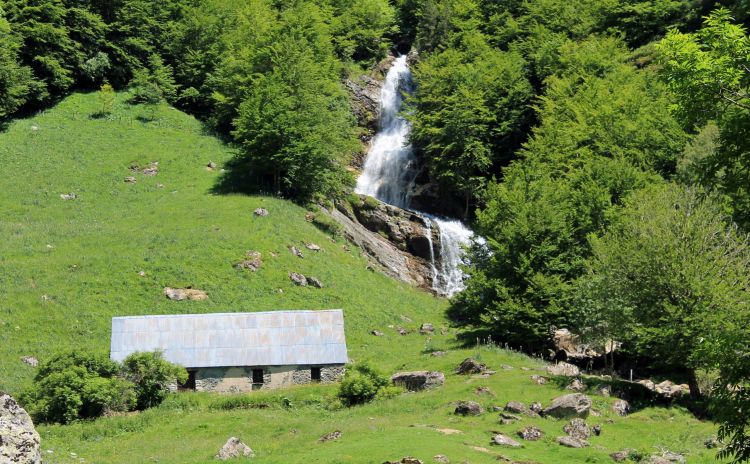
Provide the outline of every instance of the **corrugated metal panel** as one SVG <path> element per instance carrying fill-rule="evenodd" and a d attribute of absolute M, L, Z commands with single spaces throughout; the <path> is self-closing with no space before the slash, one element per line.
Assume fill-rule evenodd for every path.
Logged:
<path fill-rule="evenodd" d="M 163 350 L 165 359 L 186 367 L 213 367 L 323 364 L 342 364 L 348 362 L 344 331 L 343 311 L 339 310 L 318 311 L 274 311 L 270 312 L 116 317 L 112 319 L 111 358 L 120 362 L 135 351 Z"/>

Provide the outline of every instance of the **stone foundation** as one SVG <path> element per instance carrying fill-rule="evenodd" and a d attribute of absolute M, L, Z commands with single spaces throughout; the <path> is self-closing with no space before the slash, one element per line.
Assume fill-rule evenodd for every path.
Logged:
<path fill-rule="evenodd" d="M 195 372 L 195 390 L 200 391 L 234 393 L 255 390 L 263 390 L 288 387 L 287 386 L 311 383 L 311 368 L 320 367 L 320 383 L 329 383 L 338 381 L 344 373 L 344 365 L 330 365 L 328 366 L 274 366 L 252 367 L 224 367 L 188 369 Z M 253 369 L 263 369 L 263 383 L 253 383 Z"/>

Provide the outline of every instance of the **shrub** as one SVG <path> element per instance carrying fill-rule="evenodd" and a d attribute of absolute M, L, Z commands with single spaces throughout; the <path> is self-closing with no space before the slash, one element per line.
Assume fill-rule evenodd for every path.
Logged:
<path fill-rule="evenodd" d="M 127 357 L 123 363 L 122 376 L 133 383 L 138 409 L 144 409 L 159 405 L 165 398 L 168 393 L 169 384 L 186 382 L 188 376 L 187 371 L 182 367 L 171 363 L 165 360 L 161 351 L 153 352 L 136 352 Z"/>
<path fill-rule="evenodd" d="M 34 386 L 23 394 L 21 399 L 36 421 L 67 423 L 83 418 L 93 418 L 112 411 L 127 411 L 136 405 L 131 383 L 116 376 L 120 366 L 102 354 L 72 352 L 56 355 L 42 365 L 36 375 Z"/>
<path fill-rule="evenodd" d="M 346 373 L 340 385 L 338 395 L 344 404 L 348 406 L 367 403 L 375 399 L 379 392 L 389 385 L 389 379 L 384 375 L 366 363 L 362 363 L 354 366 Z"/>
<path fill-rule="evenodd" d="M 319 214 L 315 214 L 312 220 L 313 224 L 323 231 L 331 234 L 332 236 L 337 237 L 341 236 L 343 232 L 343 226 L 335 220 L 328 216 L 322 213 L 317 213 Z"/>

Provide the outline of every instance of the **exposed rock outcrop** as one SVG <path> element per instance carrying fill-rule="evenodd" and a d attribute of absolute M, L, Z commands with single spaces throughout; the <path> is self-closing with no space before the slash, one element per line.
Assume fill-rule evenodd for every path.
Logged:
<path fill-rule="evenodd" d="M 338 204 L 336 208 L 327 213 L 343 226 L 344 236 L 350 241 L 360 247 L 370 260 L 372 266 L 380 270 L 387 275 L 411 285 L 432 291 L 432 283 L 433 275 L 429 260 L 409 252 L 408 245 L 427 241 L 423 231 L 424 221 L 419 215 L 378 202 L 370 197 L 369 204 L 377 203 L 382 214 L 374 215 L 381 218 L 384 229 L 393 230 L 393 235 L 405 246 L 401 247 L 391 241 L 388 233 L 384 231 L 380 233 L 375 219 L 369 220 L 370 227 L 360 222 L 351 204 Z M 439 244 L 435 242 L 434 248 L 439 250 Z M 358 208 L 364 206 L 364 199 Z"/>
<path fill-rule="evenodd" d="M 469 415 L 474 416 L 482 414 L 484 412 L 484 408 L 478 403 L 471 401 L 459 401 L 456 405 L 454 413 L 457 415 Z"/>
<path fill-rule="evenodd" d="M 214 458 L 221 460 L 227 460 L 240 457 L 253 457 L 254 453 L 252 449 L 235 437 L 230 437 L 223 447 L 222 447 Z"/>
<path fill-rule="evenodd" d="M 0 391 L 0 463 L 29 464 L 36 464 L 41 463 L 40 438 L 33 425 L 31 418 L 23 408 L 8 394 Z"/>
<path fill-rule="evenodd" d="M 198 301 L 205 300 L 209 297 L 206 292 L 201 290 L 189 288 L 176 288 L 166 287 L 162 290 L 164 294 L 168 299 L 176 301 L 189 300 L 193 300 Z"/>
<path fill-rule="evenodd" d="M 566 418 L 577 417 L 584 418 L 588 416 L 592 403 L 590 398 L 583 394 L 575 393 L 558 397 L 553 400 L 552 404 L 543 410 L 542 415 L 560 418 Z"/>
<path fill-rule="evenodd" d="M 414 372 L 403 372 L 394 374 L 391 378 L 392 383 L 397 386 L 401 386 L 410 391 L 417 391 L 436 388 L 445 384 L 445 376 L 442 372 L 432 371 L 416 371 Z"/>

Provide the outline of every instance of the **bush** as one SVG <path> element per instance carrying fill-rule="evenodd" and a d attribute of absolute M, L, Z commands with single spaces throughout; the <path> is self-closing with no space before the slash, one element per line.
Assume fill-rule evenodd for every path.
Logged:
<path fill-rule="evenodd" d="M 343 226 L 338 222 L 332 218 L 328 216 L 323 213 L 319 213 L 314 215 L 312 221 L 314 225 L 325 232 L 330 233 L 334 237 L 340 237 L 343 233 Z"/>
<path fill-rule="evenodd" d="M 389 379 L 384 375 L 366 363 L 362 363 L 352 367 L 345 375 L 340 385 L 338 396 L 345 405 L 350 406 L 369 402 L 376 398 L 379 392 L 389 386 Z"/>
<path fill-rule="evenodd" d="M 165 398 L 168 393 L 169 384 L 186 382 L 188 376 L 187 372 L 183 367 L 175 365 L 165 360 L 161 352 L 136 352 L 127 357 L 123 363 L 122 376 L 133 383 L 138 409 L 144 409 L 159 405 Z"/>
<path fill-rule="evenodd" d="M 130 410 L 135 406 L 135 396 L 130 382 L 117 377 L 119 365 L 101 354 L 71 352 L 58 355 L 43 363 L 35 377 L 35 385 L 21 396 L 22 401 L 36 421 L 67 423 L 83 418 L 93 418 L 109 412 Z"/>

